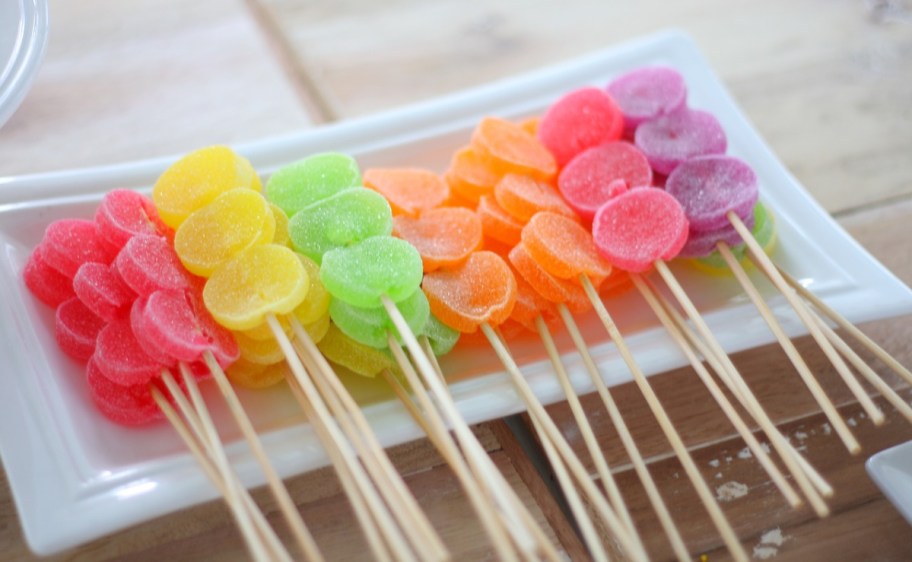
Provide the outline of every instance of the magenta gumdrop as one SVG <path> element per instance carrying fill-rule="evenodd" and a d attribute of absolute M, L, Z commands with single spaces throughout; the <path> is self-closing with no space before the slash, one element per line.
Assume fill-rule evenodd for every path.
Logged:
<path fill-rule="evenodd" d="M 55 338 L 61 350 L 70 357 L 79 361 L 87 361 L 93 354 L 96 348 L 97 337 L 106 324 L 104 320 L 92 313 L 79 299 L 74 297 L 66 301 L 58 306 L 55 315 Z"/>
<path fill-rule="evenodd" d="M 656 66 L 635 69 L 615 79 L 607 85 L 606 90 L 613 98 L 623 114 L 625 126 L 625 134 L 631 135 L 641 123 L 672 113 L 686 105 L 687 89 L 682 75 L 672 68 Z"/>
<path fill-rule="evenodd" d="M 77 272 L 73 279 L 73 288 L 77 296 L 83 304 L 97 316 L 108 322 L 124 314 L 129 308 L 136 296 L 135 292 L 128 287 L 121 278 L 115 267 L 98 263 L 91 262 L 82 265 Z"/>
<path fill-rule="evenodd" d="M 644 154 L 629 142 L 618 141 L 591 148 L 577 155 L 561 172 L 558 178 L 558 188 L 566 201 L 583 219 L 592 220 L 596 212 L 607 200 L 635 187 L 645 187 L 651 185 L 653 175 L 651 167 Z"/>
<path fill-rule="evenodd" d="M 559 167 L 563 167 L 581 152 L 591 147 L 618 140 L 622 134 L 624 123 L 620 109 L 610 95 L 600 88 L 587 87 L 570 92 L 551 105 L 542 117 L 537 130 L 537 136 L 544 146 L 552 153 Z"/>
<path fill-rule="evenodd" d="M 72 280 L 55 269 L 47 265 L 42 257 L 42 250 L 39 245 L 32 253 L 27 261 L 23 271 L 23 278 L 26 286 L 35 297 L 48 306 L 55 307 L 76 296 L 72 284 Z"/>
<path fill-rule="evenodd" d="M 697 156 L 724 153 L 727 147 L 727 141 L 725 133 L 717 119 L 710 113 L 685 107 L 668 115 L 644 122 L 637 129 L 634 136 L 636 146 L 645 154 L 655 172 L 662 174 L 670 174 L 680 163 Z"/>

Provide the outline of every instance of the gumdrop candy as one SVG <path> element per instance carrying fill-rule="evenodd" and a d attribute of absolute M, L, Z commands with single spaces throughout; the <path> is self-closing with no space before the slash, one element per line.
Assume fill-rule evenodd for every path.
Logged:
<path fill-rule="evenodd" d="M 420 255 L 415 248 L 403 240 L 389 236 L 376 236 L 347 247 L 331 250 L 324 255 L 319 275 L 323 285 L 332 296 L 355 306 L 366 308 L 381 306 L 381 296 L 385 296 L 394 302 L 402 301 L 411 295 L 422 282 L 423 267 Z"/>
<path fill-rule="evenodd" d="M 279 206 L 290 219 L 302 209 L 346 189 L 363 185 L 357 162 L 350 156 L 340 153 L 328 152 L 313 155 L 280 168 L 273 173 L 267 182 L 266 189 L 267 199 Z"/>
<path fill-rule="evenodd" d="M 134 191 L 125 189 L 115 189 L 105 194 L 94 216 L 96 227 L 101 238 L 115 250 L 119 251 L 134 235 L 145 234 L 164 236 L 173 236 L 172 230 L 161 220 L 152 200 Z"/>
<path fill-rule="evenodd" d="M 728 212 L 735 212 L 743 221 L 751 216 L 759 196 L 759 185 L 757 175 L 751 167 L 740 159 L 723 155 L 713 155 L 693 158 L 681 164 L 667 177 L 665 190 L 681 203 L 693 231 L 704 231 L 720 229 L 729 225 Z"/>
<path fill-rule="evenodd" d="M 449 186 L 440 176 L 429 170 L 410 168 L 394 168 L 386 169 L 374 168 L 365 171 L 363 177 L 364 185 L 380 193 L 389 203 L 394 215 L 406 215 L 414 217 L 443 204 L 449 197 Z"/>
<path fill-rule="evenodd" d="M 531 176 L 548 182 L 556 175 L 557 167 L 554 157 L 541 142 L 518 125 L 496 117 L 486 117 L 476 126 L 471 138 L 471 147 L 480 156 L 483 161 L 497 173 L 514 173 Z"/>
<path fill-rule="evenodd" d="M 632 134 L 641 123 L 672 113 L 684 107 L 687 97 L 687 89 L 683 76 L 672 68 L 656 66 L 635 69 L 616 78 L 607 85 L 606 90 L 614 99 L 623 115 L 625 127 L 625 134 Z"/>
<path fill-rule="evenodd" d="M 97 232 L 95 222 L 79 219 L 63 219 L 51 223 L 47 228 L 40 246 L 43 262 L 70 279 L 74 277 L 80 266 L 88 262 L 110 264 L 116 255 L 114 250 L 102 242 Z"/>
<path fill-rule="evenodd" d="M 632 188 L 650 186 L 653 181 L 652 169 L 645 155 L 633 145 L 626 142 L 620 141 L 591 148 L 581 153 L 568 164 L 560 173 L 557 184 L 561 194 L 573 210 L 586 220 L 591 221 L 599 207 L 606 201 Z"/>
<path fill-rule="evenodd" d="M 478 216 L 469 209 L 454 207 L 442 207 L 427 211 L 419 217 L 399 216 L 394 218 L 393 234 L 407 241 L 416 248 L 421 256 L 425 272 L 433 271 L 441 267 L 454 267 L 465 261 L 471 253 L 482 248 L 482 223 Z"/>
<path fill-rule="evenodd" d="M 136 297 L 136 293 L 123 281 L 115 267 L 98 263 L 89 262 L 80 267 L 73 279 L 73 288 L 82 303 L 97 316 L 104 320 L 109 321 L 126 312 Z"/>
<path fill-rule="evenodd" d="M 658 173 L 668 175 L 681 163 L 696 156 L 724 153 L 727 147 L 727 141 L 725 133 L 717 119 L 710 113 L 685 107 L 673 113 L 643 123 L 637 128 L 634 138 L 636 146 L 644 153 L 653 169 Z"/>
<path fill-rule="evenodd" d="M 522 176 L 514 174 L 507 174 L 495 187 L 495 199 L 501 208 L 522 223 L 528 222 L 532 216 L 539 212 L 550 212 L 557 213 L 576 220 L 576 215 L 563 199 L 557 189 L 546 183 L 527 176 Z"/>
<path fill-rule="evenodd" d="M 387 334 L 392 334 L 397 340 L 401 341 L 401 336 L 383 306 L 377 307 L 363 308 L 350 305 L 338 299 L 333 299 L 329 307 L 330 316 L 334 324 L 345 334 L 355 340 L 368 346 L 380 349 L 388 348 L 388 341 Z M 427 322 L 430 312 L 429 305 L 426 297 L 420 289 L 416 289 L 412 295 L 397 303 L 397 307 L 414 335 L 419 335 Z"/>
<path fill-rule="evenodd" d="M 543 268 L 556 277 L 564 279 L 576 279 L 581 275 L 587 275 L 597 287 L 611 272 L 611 265 L 601 257 L 589 231 L 574 221 L 562 215 L 551 213 L 539 213 L 532 218 L 522 231 L 522 243 L 529 255 Z"/>
<path fill-rule="evenodd" d="M 74 297 L 59 305 L 55 314 L 55 338 L 61 350 L 67 355 L 79 361 L 87 361 L 94 353 L 99 332 L 105 327 L 106 322 L 91 312 L 79 299 Z"/>
<path fill-rule="evenodd" d="M 559 167 L 563 167 L 581 152 L 589 148 L 617 140 L 621 137 L 624 127 L 624 119 L 618 106 L 606 91 L 592 87 L 586 87 L 567 93 L 550 106 L 542 117 L 537 129 L 537 136 L 554 156 Z"/>
<path fill-rule="evenodd" d="M 23 278 L 27 287 L 34 296 L 47 305 L 55 308 L 65 301 L 76 296 L 72 284 L 72 280 L 55 269 L 47 265 L 43 259 L 40 245 L 30 254 L 23 271 Z"/>
<path fill-rule="evenodd" d="M 114 264 L 122 280 L 135 292 L 141 296 L 148 295 L 158 290 L 182 291 L 190 287 L 194 282 L 192 277 L 183 267 L 176 252 L 165 238 L 153 235 L 135 235 L 124 247 L 117 256 Z"/>

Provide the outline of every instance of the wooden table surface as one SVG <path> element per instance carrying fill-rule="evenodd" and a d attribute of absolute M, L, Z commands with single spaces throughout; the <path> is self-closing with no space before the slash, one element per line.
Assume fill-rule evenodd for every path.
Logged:
<path fill-rule="evenodd" d="M 868 250 L 907 284 L 912 284 L 912 44 L 912 3 L 892 0 L 740 2 L 701 0 L 680 3 L 492 0 L 483 6 L 452 0 L 433 2 L 295 2 L 291 0 L 145 0 L 121 2 L 50 0 L 51 34 L 46 58 L 28 97 L 0 133 L 0 176 L 66 169 L 177 153 L 210 144 L 250 141 L 414 102 L 556 62 L 672 25 L 690 33 L 766 141 L 813 196 Z M 886 404 L 887 424 L 874 428 L 809 338 L 796 341 L 814 370 L 828 385 L 864 448 L 859 456 L 848 455 L 778 349 L 770 346 L 739 353 L 733 358 L 777 424 L 836 488 L 831 517 L 819 519 L 808 509 L 790 510 L 751 457 L 743 458 L 744 443 L 723 420 L 690 370 L 682 369 L 652 378 L 657 392 L 711 486 L 733 481 L 747 486 L 747 494 L 721 503 L 748 552 L 758 559 L 775 556 L 777 560 L 912 560 L 912 530 L 866 475 L 863 465 L 869 455 L 912 438 L 912 426 Z M 152 521 L 54 556 L 53 560 L 245 559 L 245 550 L 222 503 L 212 502 Z M 492 553 L 451 473 L 426 441 L 417 441 L 394 448 L 391 455 L 459 560 L 486 559 Z M 614 391 L 693 555 L 721 561 L 729 557 L 633 385 L 623 385 Z M 483 445 L 568 558 L 584 561 L 586 554 L 539 472 L 502 419 L 475 426 Z M 331 560 L 361 559 L 366 551 L 332 473 L 322 470 L 289 479 L 292 494 Z M 585 397 L 594 425 L 654 560 L 669 559 L 671 555 L 614 431 L 592 396 Z M 912 316 L 867 323 L 861 326 L 906 366 L 912 365 Z M 24 541 L 7 485 L 0 486 L 0 559 L 33 559 Z M 574 446 L 583 451 L 565 403 L 549 409 Z M 255 495 L 272 520 L 278 520 L 276 505 L 259 489 Z M 874 365 L 909 400 L 912 391 L 878 364 Z M 762 543 L 763 534 L 778 528 L 785 539 L 781 544 Z"/>

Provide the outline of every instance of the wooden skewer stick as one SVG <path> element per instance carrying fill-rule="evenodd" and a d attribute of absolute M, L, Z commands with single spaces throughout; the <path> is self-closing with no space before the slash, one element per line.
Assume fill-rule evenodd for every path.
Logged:
<path fill-rule="evenodd" d="M 861 446 L 809 368 L 792 341 L 785 333 L 781 325 L 776 319 L 772 311 L 755 286 L 748 277 L 746 272 L 725 242 L 721 242 L 716 246 L 719 252 L 734 275 L 765 321 L 796 370 L 850 453 L 855 454 L 860 452 Z"/>
<path fill-rule="evenodd" d="M 808 463 L 802 463 L 803 458 L 787 441 L 769 417 L 729 357 L 711 331 L 685 292 L 664 262 L 658 261 L 656 267 L 678 301 L 694 324 L 703 341 L 693 335 L 673 306 L 667 306 L 666 310 L 677 319 L 679 327 L 685 335 L 690 334 L 689 340 L 711 364 L 721 379 L 764 431 L 773 446 L 779 454 L 817 514 L 821 517 L 829 515 L 829 509 L 812 488 L 811 483 L 816 478 L 829 486 Z M 830 495 L 833 489 L 829 488 Z"/>
<path fill-rule="evenodd" d="M 364 469 L 327 408 L 314 384 L 297 355 L 289 339 L 274 315 L 267 315 L 266 320 L 283 352 L 301 391 L 307 399 L 301 406 L 310 410 L 314 417 L 308 416 L 315 428 L 322 429 L 318 433 L 327 451 L 334 448 L 341 452 L 342 464 L 349 470 L 373 517 L 396 560 L 415 560 L 414 554 L 409 548 L 401 531 L 394 523 L 394 519 L 380 498 L 377 491 L 368 478 Z"/>
<path fill-rule="evenodd" d="M 530 416 L 536 418 L 548 438 L 555 447 L 568 468 L 591 503 L 596 512 L 620 544 L 623 549 L 631 558 L 639 560 L 649 560 L 644 550 L 638 549 L 627 533 L 626 528 L 600 491 L 595 486 L 579 459 L 572 450 L 523 377 L 516 362 L 504 343 L 489 324 L 483 323 L 480 327 L 500 359 L 525 405 Z"/>
<path fill-rule="evenodd" d="M 619 515 L 625 526 L 631 541 L 635 543 L 638 549 L 645 550 L 623 498 L 620 493 L 577 395 L 571 384 L 549 329 L 540 315 L 535 321 L 540 337 L 554 369 L 555 374 L 562 388 L 590 455 L 610 497 L 612 506 Z M 597 560 L 606 560 L 607 556 L 599 539 L 592 521 L 585 509 L 564 465 L 536 417 L 531 417 L 535 429 L 541 440 L 543 448 L 570 506 L 591 555 Z"/>
<path fill-rule="evenodd" d="M 152 386 L 151 391 L 153 399 L 169 421 L 207 476 L 225 498 L 228 492 L 225 482 L 210 458 L 200 447 L 204 446 L 208 452 L 211 446 L 208 442 L 203 440 L 203 436 L 193 434 L 159 389 Z M 292 562 L 291 556 L 286 550 L 245 488 L 239 487 L 243 508 L 249 512 L 260 538 L 265 541 L 273 559 L 285 562 Z M 195 417 L 195 412 L 183 412 L 186 418 Z"/>
<path fill-rule="evenodd" d="M 600 373 L 576 322 L 565 305 L 559 304 L 558 310 L 579 353 L 594 385 L 608 413 L 641 482 L 677 557 L 682 562 L 690 559 L 690 555 L 652 476 L 620 411 Z"/>
<path fill-rule="evenodd" d="M 292 315 L 290 319 L 298 350 L 319 390 L 360 456 L 365 459 L 366 468 L 377 483 L 380 490 L 396 519 L 422 560 L 448 560 L 450 555 L 381 446 L 361 410 L 299 322 Z"/>
<path fill-rule="evenodd" d="M 633 276 L 633 282 L 660 321 L 685 355 L 699 377 L 763 468 L 791 506 L 798 507 L 803 501 L 768 455 L 699 358 L 679 327 L 666 310 L 658 295 L 638 276 Z"/>
<path fill-rule="evenodd" d="M 907 383 L 912 384 L 912 372 L 901 364 L 891 355 L 862 331 L 787 273 L 777 266 L 780 273 L 788 284 L 794 288 L 801 296 L 811 302 L 814 306 L 851 335 L 901 377 L 905 379 Z"/>
<path fill-rule="evenodd" d="M 874 423 L 879 426 L 883 424 L 885 420 L 884 414 L 873 402 L 832 345 L 821 332 L 812 318 L 806 304 L 800 300 L 781 275 L 776 267 L 757 242 L 750 231 L 739 217 L 734 212 L 729 212 L 727 216 L 749 249 L 752 261 L 770 280 L 785 298 L 807 329 L 848 387 Z"/>
<path fill-rule="evenodd" d="M 677 456 L 727 548 L 736 560 L 747 562 L 748 556 L 727 519 L 710 491 L 673 424 L 667 415 L 657 396 L 629 350 L 624 339 L 588 278 L 583 276 L 583 286 L 598 316 L 631 372 L 636 383 Z"/>
<path fill-rule="evenodd" d="M 298 545 L 307 560 L 319 561 L 324 560 L 312 535 L 307 528 L 297 508 L 288 491 L 269 459 L 252 423 L 243 408 L 232 386 L 210 350 L 204 353 L 204 361 L 223 396 L 233 416 L 267 479 L 268 485 L 287 523 L 291 529 Z"/>

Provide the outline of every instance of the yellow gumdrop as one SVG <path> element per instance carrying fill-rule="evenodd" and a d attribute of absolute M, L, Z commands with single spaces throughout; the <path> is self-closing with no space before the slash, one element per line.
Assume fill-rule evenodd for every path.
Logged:
<path fill-rule="evenodd" d="M 304 300 L 308 292 L 310 282 L 306 271 L 295 253 L 286 247 L 273 244 L 255 245 L 215 271 L 204 287 L 203 298 L 207 308 L 215 320 L 225 327 L 237 331 L 250 330 L 263 323 L 268 314 L 281 315 L 290 313 Z"/>
<path fill-rule="evenodd" d="M 276 244 L 291 247 L 291 242 L 288 227 L 289 219 L 283 210 L 273 203 L 268 203 L 270 209 L 273 215 L 275 222 L 275 231 L 272 242 Z"/>
<path fill-rule="evenodd" d="M 334 325 L 330 325 L 329 329 L 318 346 L 320 350 L 327 359 L 365 377 L 374 377 L 385 369 L 392 369 L 396 366 L 393 359 L 380 350 L 369 347 L 354 340 L 345 335 Z"/>
<path fill-rule="evenodd" d="M 192 213 L 176 231 L 174 242 L 175 250 L 186 269 L 197 275 L 208 277 L 220 266 L 252 246 L 271 242 L 274 236 L 276 225 L 274 216 L 262 195 L 249 189 L 235 189 L 221 194 L 208 205 Z"/>
<path fill-rule="evenodd" d="M 307 297 L 293 312 L 294 315 L 302 325 L 312 324 L 328 313 L 330 300 L 330 295 L 325 289 L 320 281 L 319 273 L 320 269 L 316 262 L 305 256 L 297 254 L 311 281 L 311 285 Z"/>
<path fill-rule="evenodd" d="M 193 212 L 207 205 L 223 192 L 237 188 L 248 188 L 258 192 L 262 191 L 262 184 L 250 162 L 225 146 L 212 146 L 189 153 L 173 164 L 159 177 L 154 186 L 152 196 L 160 216 L 165 223 L 175 229 Z"/>
<path fill-rule="evenodd" d="M 271 338 L 259 340 L 247 337 L 243 332 L 236 332 L 234 335 L 238 345 L 241 358 L 251 363 L 266 365 L 274 364 L 284 360 L 285 356 L 281 348 L 276 340 Z"/>
<path fill-rule="evenodd" d="M 269 365 L 263 365 L 249 362 L 243 359 L 239 359 L 226 369 L 227 376 L 232 383 L 246 388 L 255 389 L 261 389 L 269 387 L 281 382 L 289 371 L 286 363 L 282 362 Z"/>
<path fill-rule="evenodd" d="M 313 322 L 302 326 L 306 332 L 307 332 L 314 343 L 319 344 L 327 334 L 331 324 L 330 319 L 330 315 L 327 308 L 327 310 L 322 317 Z"/>
<path fill-rule="evenodd" d="M 262 323 L 251 329 L 235 332 L 238 334 L 243 334 L 245 337 L 256 340 L 267 340 L 274 339 L 274 335 L 270 326 L 266 323 Z M 286 317 L 279 317 L 278 319 L 282 329 L 285 334 L 291 337 L 292 329 L 290 322 L 288 321 Z M 311 285 L 307 295 L 312 290 L 314 282 L 313 277 L 309 277 Z"/>

